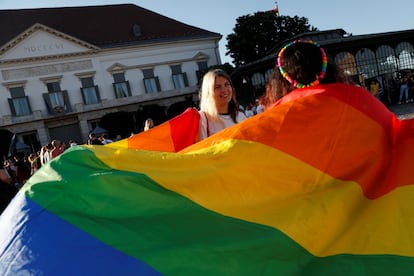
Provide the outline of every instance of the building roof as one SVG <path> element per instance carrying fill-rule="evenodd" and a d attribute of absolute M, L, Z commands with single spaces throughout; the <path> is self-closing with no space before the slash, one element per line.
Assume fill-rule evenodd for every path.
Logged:
<path fill-rule="evenodd" d="M 120 4 L 114 5 L 70 7 L 30 9 L 8 10 L 0 10 L 0 47 L 4 45 L 35 24 L 39 23 L 99 47 L 102 48 L 114 47 L 129 44 L 141 44 L 184 39 L 207 38 L 215 37 L 220 40 L 221 34 L 209 31 L 193 26 L 186 24 L 132 4 Z"/>

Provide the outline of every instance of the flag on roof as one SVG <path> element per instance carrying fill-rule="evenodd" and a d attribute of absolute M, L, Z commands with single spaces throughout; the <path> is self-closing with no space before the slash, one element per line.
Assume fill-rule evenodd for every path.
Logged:
<path fill-rule="evenodd" d="M 269 11 L 271 12 L 273 12 L 277 15 L 275 16 L 279 16 L 279 11 L 278 4 L 279 3 L 275 2 L 275 7 L 271 10 Z"/>
<path fill-rule="evenodd" d="M 177 153 L 104 146 L 80 146 L 71 148 L 39 170 L 25 185 L 0 218 L 0 275 L 290 275 L 414 275 L 414 207 L 412 203 L 414 192 L 414 120 L 400 121 L 377 100 L 364 89 L 342 84 L 333 84 L 295 90 L 269 110 L 222 131 Z"/>

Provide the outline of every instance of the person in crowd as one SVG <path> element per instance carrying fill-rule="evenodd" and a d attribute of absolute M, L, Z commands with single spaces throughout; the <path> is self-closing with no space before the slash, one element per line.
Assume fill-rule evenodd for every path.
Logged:
<path fill-rule="evenodd" d="M 252 108 L 252 104 L 249 103 L 246 107 L 245 110 L 245 115 L 247 118 L 251 117 L 255 115 Z"/>
<path fill-rule="evenodd" d="M 380 85 L 378 81 L 374 79 L 372 81 L 371 79 L 370 87 L 369 89 L 370 93 L 379 99 L 380 99 Z"/>
<path fill-rule="evenodd" d="M 70 141 L 69 139 L 69 145 L 70 147 L 74 147 L 78 145 L 77 141 L 71 139 Z"/>
<path fill-rule="evenodd" d="M 30 176 L 30 168 L 24 157 L 17 154 L 13 156 L 13 163 L 14 163 L 16 179 L 15 184 L 19 190 L 21 188 Z"/>
<path fill-rule="evenodd" d="M 32 153 L 28 155 L 28 160 L 30 164 L 30 176 L 32 176 L 39 168 L 38 164 L 39 156 L 38 157 L 36 153 Z"/>
<path fill-rule="evenodd" d="M 50 152 L 53 147 L 51 143 L 48 143 L 43 146 L 42 147 L 40 152 L 40 156 L 41 166 L 43 166 L 48 162 L 49 162 L 51 158 L 50 157 Z"/>
<path fill-rule="evenodd" d="M 154 121 L 150 118 L 146 119 L 146 120 L 144 124 L 144 131 L 146 131 L 154 127 Z"/>
<path fill-rule="evenodd" d="M 108 144 L 113 142 L 113 140 L 111 139 L 109 139 L 109 137 L 107 133 L 105 133 L 101 135 L 100 140 L 103 145 Z"/>
<path fill-rule="evenodd" d="M 65 144 L 60 141 L 55 139 L 51 142 L 52 146 L 52 148 L 50 152 L 50 159 L 52 159 L 63 153 L 66 147 L 65 148 Z"/>
<path fill-rule="evenodd" d="M 278 55 L 276 67 L 267 84 L 265 93 L 259 100 L 266 110 L 272 107 L 281 99 L 292 91 L 296 89 L 315 86 L 320 84 L 339 83 L 344 83 L 356 86 L 345 73 L 337 65 L 328 62 L 326 54 L 323 48 L 317 42 L 302 40 L 299 40 L 289 43 L 281 49 Z"/>
<path fill-rule="evenodd" d="M 246 119 L 244 113 L 239 111 L 239 105 L 236 99 L 235 89 L 229 76 L 224 70 L 218 69 L 214 69 L 206 73 L 203 78 L 200 94 L 200 125 L 198 137 L 198 141 L 204 139 L 226 128 Z"/>
<path fill-rule="evenodd" d="M 259 114 L 263 112 L 264 111 L 264 107 L 263 106 L 260 102 L 259 99 L 256 99 L 255 104 L 255 114 Z"/>
<path fill-rule="evenodd" d="M 414 73 L 412 73 L 412 74 L 408 76 L 407 84 L 408 88 L 408 93 L 410 101 L 410 102 L 414 102 Z"/>
<path fill-rule="evenodd" d="M 89 145 L 103 145 L 101 141 L 97 138 L 94 132 L 90 132 L 89 135 L 89 137 L 87 143 Z"/>
<path fill-rule="evenodd" d="M 0 170 L 0 216 L 3 211 L 8 205 L 10 201 L 11 201 L 18 191 L 18 188 L 14 185 L 14 181 L 12 177 L 9 173 L 7 168 L 3 166 Z M 6 165 L 11 165 L 7 162 L 3 163 Z"/>
<path fill-rule="evenodd" d="M 404 99 L 406 104 L 410 102 L 409 96 L 408 79 L 409 79 L 407 74 L 406 76 L 404 76 L 400 85 L 399 101 L 398 104 L 401 104 L 403 101 L 403 97 Z"/>
<path fill-rule="evenodd" d="M 14 163 L 13 160 L 9 159 L 5 159 L 3 163 L 3 167 L 5 172 L 10 178 L 13 185 L 16 186 L 16 182 L 18 187 L 20 185 L 19 182 L 17 175 L 17 168 Z"/>

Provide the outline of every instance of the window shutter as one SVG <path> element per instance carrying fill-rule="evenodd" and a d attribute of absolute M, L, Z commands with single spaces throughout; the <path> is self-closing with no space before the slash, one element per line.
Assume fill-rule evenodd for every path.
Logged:
<path fill-rule="evenodd" d="M 129 81 L 126 81 L 127 91 L 128 89 L 128 95 L 131 96 L 131 92 L 130 85 Z"/>
<path fill-rule="evenodd" d="M 83 101 L 84 104 L 86 104 L 86 100 L 84 92 L 84 88 L 82 86 L 80 89 Z"/>
<path fill-rule="evenodd" d="M 101 103 L 101 99 L 99 89 L 97 85 L 95 85 L 96 95 L 99 103 L 100 101 Z"/>
<path fill-rule="evenodd" d="M 62 91 L 63 98 L 65 106 L 65 109 L 63 109 L 67 112 L 71 112 L 71 110 L 72 112 L 71 107 L 68 95 L 67 90 L 63 90 L 65 91 Z"/>
<path fill-rule="evenodd" d="M 13 102 L 13 99 L 9 98 L 8 99 L 8 100 L 11 112 L 13 116 L 16 116 L 16 113 Z"/>
<path fill-rule="evenodd" d="M 51 104 L 50 97 L 49 98 L 49 93 L 43 93 L 42 95 L 44 99 L 44 101 L 48 110 L 50 114 L 55 114 L 55 112 Z"/>
<path fill-rule="evenodd" d="M 158 76 L 156 77 L 155 78 L 157 89 L 157 91 L 160 92 L 161 90 L 160 84 Z"/>
<path fill-rule="evenodd" d="M 25 96 L 29 110 L 30 114 L 32 114 L 32 111 L 30 102 L 28 96 Z"/>

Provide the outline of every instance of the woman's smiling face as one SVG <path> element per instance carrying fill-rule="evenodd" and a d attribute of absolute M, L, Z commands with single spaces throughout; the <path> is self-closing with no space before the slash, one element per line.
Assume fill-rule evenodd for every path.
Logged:
<path fill-rule="evenodd" d="M 225 77 L 219 76 L 215 77 L 214 95 L 215 100 L 217 107 L 225 105 L 227 106 L 230 101 L 231 101 L 233 94 L 233 88 L 229 80 L 228 81 Z"/>

